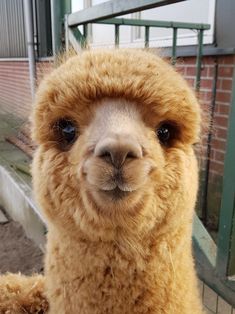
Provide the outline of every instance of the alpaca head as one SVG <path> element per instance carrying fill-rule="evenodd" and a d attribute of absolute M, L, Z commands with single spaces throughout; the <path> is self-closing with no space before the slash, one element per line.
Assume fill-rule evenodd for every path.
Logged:
<path fill-rule="evenodd" d="M 80 234 L 92 238 L 113 239 L 120 230 L 136 233 L 147 233 L 154 229 L 161 231 L 168 226 L 173 228 L 187 219 L 191 219 L 197 188 L 197 168 L 192 146 L 198 139 L 200 128 L 200 110 L 195 96 L 182 78 L 165 62 L 158 57 L 147 52 L 127 50 L 87 51 L 70 59 L 49 75 L 40 86 L 37 95 L 33 118 L 34 127 L 33 136 L 39 145 L 34 159 L 33 168 L 34 187 L 38 200 L 50 223 L 73 234 Z"/>

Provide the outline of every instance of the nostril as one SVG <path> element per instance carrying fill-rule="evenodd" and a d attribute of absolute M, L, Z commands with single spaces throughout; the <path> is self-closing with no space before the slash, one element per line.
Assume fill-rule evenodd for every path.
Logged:
<path fill-rule="evenodd" d="M 112 164 L 116 167 L 119 168 L 124 164 L 127 159 L 133 159 L 138 158 L 137 154 L 133 151 L 128 151 L 120 149 L 113 149 L 111 150 L 107 150 L 101 151 L 103 152 L 99 154 L 99 157 L 103 159 L 107 162 Z"/>
<path fill-rule="evenodd" d="M 111 157 L 111 155 L 109 151 L 103 151 L 99 156 L 102 158 Z"/>
<path fill-rule="evenodd" d="M 107 150 L 104 150 L 100 152 L 99 157 L 105 160 L 110 163 L 113 163 L 113 159 L 112 154 L 111 152 Z"/>
<path fill-rule="evenodd" d="M 128 157 L 129 159 L 138 158 L 137 154 L 135 152 L 131 151 L 129 151 L 126 156 L 126 160 Z"/>
<path fill-rule="evenodd" d="M 123 166 L 123 165 L 126 161 L 130 161 L 134 159 L 142 158 L 143 154 L 142 149 L 138 142 L 131 140 L 128 138 L 120 138 L 116 139 L 110 138 L 108 138 L 104 140 L 98 143 L 98 144 L 95 148 L 94 154 L 98 157 L 113 165 L 114 167 L 119 168 Z"/>

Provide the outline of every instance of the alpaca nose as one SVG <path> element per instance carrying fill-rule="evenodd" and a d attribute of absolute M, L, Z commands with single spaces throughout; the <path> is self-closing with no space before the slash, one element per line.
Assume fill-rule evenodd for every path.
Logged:
<path fill-rule="evenodd" d="M 119 168 L 128 160 L 137 159 L 137 158 L 141 158 L 143 154 L 142 149 L 139 143 L 135 140 L 131 138 L 128 138 L 128 136 L 123 136 L 121 137 L 111 138 L 107 138 L 102 141 L 96 146 L 95 151 L 95 155 L 103 159 L 107 162 L 112 164 L 114 167 Z"/>

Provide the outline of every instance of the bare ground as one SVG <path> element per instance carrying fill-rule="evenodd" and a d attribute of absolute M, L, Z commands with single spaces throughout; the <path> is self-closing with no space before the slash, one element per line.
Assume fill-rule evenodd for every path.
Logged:
<path fill-rule="evenodd" d="M 37 273 L 43 271 L 43 253 L 31 240 L 27 238 L 23 229 L 20 224 L 9 219 L 9 221 L 5 223 L 0 223 L 0 273 L 10 272 L 15 273 L 21 272 L 23 274 L 29 275 L 36 272 Z"/>

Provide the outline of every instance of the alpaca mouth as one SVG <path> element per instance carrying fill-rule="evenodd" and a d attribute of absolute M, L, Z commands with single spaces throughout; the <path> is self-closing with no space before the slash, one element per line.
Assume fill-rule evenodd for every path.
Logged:
<path fill-rule="evenodd" d="M 107 196 L 113 199 L 114 200 L 119 200 L 129 196 L 132 192 L 133 191 L 125 191 L 121 189 L 118 186 L 113 189 L 111 190 L 100 190 L 101 193 L 107 197 Z"/>

